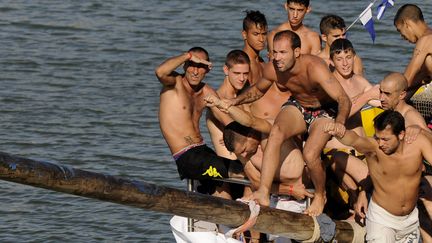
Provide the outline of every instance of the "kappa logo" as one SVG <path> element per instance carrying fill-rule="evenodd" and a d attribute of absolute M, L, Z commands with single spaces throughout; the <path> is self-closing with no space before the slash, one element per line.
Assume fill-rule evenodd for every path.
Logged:
<path fill-rule="evenodd" d="M 208 176 L 216 178 L 217 177 L 223 178 L 220 173 L 219 173 L 215 167 L 210 166 L 202 175 L 208 175 Z"/>

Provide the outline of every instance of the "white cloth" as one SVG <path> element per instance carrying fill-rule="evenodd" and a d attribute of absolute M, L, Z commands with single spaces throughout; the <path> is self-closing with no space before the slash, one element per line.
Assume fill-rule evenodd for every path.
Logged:
<path fill-rule="evenodd" d="M 418 210 L 416 206 L 410 214 L 403 216 L 396 216 L 390 213 L 376 203 L 371 198 L 366 215 L 366 242 L 393 243 L 393 242 L 402 243 L 415 243 L 419 242 L 420 236 L 419 227 Z"/>
<path fill-rule="evenodd" d="M 271 195 L 270 202 L 270 207 L 292 212 L 299 213 L 303 213 L 305 209 L 306 211 L 307 205 L 307 199 L 301 200 L 297 200 L 290 196 L 283 196 Z M 292 242 L 289 238 L 280 237 L 276 235 L 269 235 L 269 241 L 274 240 L 274 243 L 290 243 Z"/>
<path fill-rule="evenodd" d="M 188 232 L 188 223 L 187 218 L 178 216 L 174 216 L 170 221 L 171 230 L 174 236 L 177 243 L 243 243 L 239 241 L 232 238 L 226 238 L 224 234 L 218 233 L 216 225 L 211 223 L 200 221 L 197 223 L 195 223 L 197 227 L 195 232 Z"/>

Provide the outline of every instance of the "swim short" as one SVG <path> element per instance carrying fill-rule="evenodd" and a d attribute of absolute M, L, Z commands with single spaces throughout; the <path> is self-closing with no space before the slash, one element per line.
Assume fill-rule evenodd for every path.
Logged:
<path fill-rule="evenodd" d="M 332 103 L 332 104 L 321 107 L 315 108 L 306 108 L 300 105 L 300 103 L 292 97 L 290 97 L 288 101 L 284 104 L 282 105 L 282 109 L 290 105 L 297 107 L 303 115 L 308 130 L 309 127 L 315 119 L 322 117 L 333 119 L 336 117 L 338 109 L 337 103 Z"/>
<path fill-rule="evenodd" d="M 177 153 L 173 156 L 176 162 L 179 175 L 181 179 L 188 178 L 190 179 L 205 180 L 217 178 L 228 178 L 228 172 L 229 164 L 231 160 L 218 156 L 211 148 L 204 144 L 199 144 L 199 145 L 190 147 L 185 152 L 183 149 L 181 154 Z"/>

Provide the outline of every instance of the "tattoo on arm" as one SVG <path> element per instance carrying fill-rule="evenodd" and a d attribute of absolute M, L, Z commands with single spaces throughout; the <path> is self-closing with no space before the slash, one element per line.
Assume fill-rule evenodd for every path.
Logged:
<path fill-rule="evenodd" d="M 415 49 L 413 55 L 415 57 L 419 56 L 421 51 L 420 49 L 416 48 Z"/>

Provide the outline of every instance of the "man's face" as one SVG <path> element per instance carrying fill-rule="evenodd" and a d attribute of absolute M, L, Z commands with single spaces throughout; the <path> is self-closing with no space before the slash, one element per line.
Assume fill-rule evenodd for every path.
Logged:
<path fill-rule="evenodd" d="M 384 152 L 386 155 L 390 155 L 394 153 L 396 151 L 404 137 L 404 132 L 401 132 L 401 134 L 397 135 L 394 134 L 389 124 L 384 130 L 380 131 L 377 130 L 375 134 L 374 138 L 377 142 L 380 150 Z"/>
<path fill-rule="evenodd" d="M 397 23 L 396 24 L 395 26 L 397 30 L 404 39 L 413 44 L 415 44 L 416 43 L 418 39 L 414 34 L 411 29 L 409 24 L 406 23 L 408 22 L 401 21 Z"/>
<path fill-rule="evenodd" d="M 240 135 L 237 136 L 241 136 L 241 138 L 237 140 L 234 146 L 234 150 L 233 152 L 238 156 L 248 159 L 255 154 L 258 148 L 259 142 L 259 140 L 253 136 L 247 136 L 247 137 Z"/>
<path fill-rule="evenodd" d="M 296 59 L 300 54 L 300 48 L 297 48 L 293 50 L 291 47 L 291 41 L 285 38 L 283 38 L 274 42 L 273 54 L 274 60 L 273 58 L 273 62 L 278 71 L 283 72 L 284 72 L 290 69 L 294 66 Z"/>
<path fill-rule="evenodd" d="M 310 9 L 302 4 L 291 2 L 289 4 L 285 4 L 285 7 L 287 11 L 288 15 L 288 20 L 291 26 L 294 27 L 301 25 L 304 18 L 306 14 L 309 10 Z"/>
<path fill-rule="evenodd" d="M 257 26 L 256 24 L 251 24 L 246 31 L 242 31 L 242 34 L 244 39 L 251 48 L 256 51 L 260 51 L 264 49 L 265 47 L 267 36 L 267 27 L 261 26 L 262 25 Z"/>
<path fill-rule="evenodd" d="M 350 50 L 344 50 L 346 51 L 342 51 L 338 54 L 334 54 L 332 60 L 334 64 L 336 71 L 342 76 L 346 78 L 350 76 L 353 72 L 354 57 L 354 53 Z"/>
<path fill-rule="evenodd" d="M 385 110 L 395 109 L 395 107 L 399 104 L 401 92 L 403 91 L 399 91 L 396 85 L 395 86 L 393 82 L 387 80 L 383 80 L 380 84 L 380 99 L 382 108 Z"/>
<path fill-rule="evenodd" d="M 242 89 L 247 81 L 248 80 L 249 72 L 249 64 L 235 64 L 230 68 L 228 68 L 225 64 L 224 67 L 224 72 L 226 76 L 227 74 L 228 79 L 231 84 L 237 91 Z"/>
<path fill-rule="evenodd" d="M 207 72 L 209 71 L 208 66 L 200 63 L 195 63 L 191 61 L 188 61 L 184 67 L 185 71 L 185 77 L 188 82 L 191 86 L 195 86 L 199 84 L 205 77 Z M 203 52 L 195 52 L 192 54 L 202 59 L 206 60 L 207 58 L 206 54 Z"/>
<path fill-rule="evenodd" d="M 324 40 L 326 41 L 326 45 L 331 46 L 332 43 L 337 39 L 343 38 L 344 40 L 346 37 L 346 33 L 345 29 L 331 29 L 327 35 L 322 35 Z"/>

